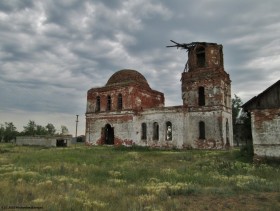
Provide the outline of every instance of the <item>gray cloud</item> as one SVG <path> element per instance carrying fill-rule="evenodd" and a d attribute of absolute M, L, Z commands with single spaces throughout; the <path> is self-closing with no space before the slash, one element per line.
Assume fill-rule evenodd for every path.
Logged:
<path fill-rule="evenodd" d="M 59 123 L 72 127 L 76 114 L 80 114 L 82 119 L 85 111 L 86 99 L 86 91 L 92 87 L 103 86 L 115 71 L 125 68 L 137 69 L 146 77 L 152 88 L 164 92 L 167 105 L 178 105 L 182 103 L 180 89 L 180 77 L 187 59 L 187 53 L 181 50 L 165 48 L 170 44 L 170 39 L 186 43 L 196 41 L 216 42 L 224 45 L 225 70 L 231 75 L 232 85 L 232 91 L 246 101 L 266 88 L 279 79 L 280 51 L 280 14 L 278 10 L 280 4 L 277 0 L 265 1 L 258 0 L 238 1 L 206 0 L 197 2 L 181 0 L 176 1 L 158 0 L 147 1 L 139 0 L 112 1 L 88 0 L 66 0 L 54 1 L 11 0 L 0 2 L 0 108 L 1 122 L 12 121 L 21 127 L 23 120 L 27 123 L 30 117 L 40 121 L 51 122 L 52 119 Z M 84 125 L 81 125 L 80 133 L 84 132 Z M 54 118 L 54 114 L 62 116 Z"/>

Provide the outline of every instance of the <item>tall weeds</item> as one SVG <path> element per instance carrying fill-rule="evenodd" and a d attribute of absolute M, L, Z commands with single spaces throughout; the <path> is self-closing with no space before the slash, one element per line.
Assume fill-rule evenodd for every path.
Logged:
<path fill-rule="evenodd" d="M 207 199 L 218 200 L 222 198 L 227 201 L 229 197 L 236 198 L 242 196 L 247 197 L 251 194 L 276 194 L 273 207 L 280 208 L 280 170 L 279 166 L 262 164 L 257 166 L 243 159 L 238 150 L 228 151 L 203 151 L 195 150 L 181 151 L 177 150 L 171 151 L 151 149 L 140 147 L 125 148 L 99 147 L 88 147 L 84 146 L 64 148 L 19 147 L 8 144 L 0 144 L 0 206 L 24 205 L 29 206 L 40 206 L 47 210 L 180 210 L 196 206 L 191 199 L 201 197 L 206 200 L 204 205 L 198 205 L 201 209 L 210 208 L 210 203 L 207 203 Z M 267 205 L 263 202 L 252 197 L 248 199 L 262 207 Z"/>

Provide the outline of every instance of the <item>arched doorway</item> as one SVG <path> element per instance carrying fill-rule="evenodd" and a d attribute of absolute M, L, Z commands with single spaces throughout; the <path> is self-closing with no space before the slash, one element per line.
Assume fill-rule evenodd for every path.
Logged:
<path fill-rule="evenodd" d="M 105 127 L 105 132 L 104 130 L 105 134 L 105 144 L 110 145 L 114 145 L 114 128 L 112 128 L 110 124 L 106 124 Z"/>

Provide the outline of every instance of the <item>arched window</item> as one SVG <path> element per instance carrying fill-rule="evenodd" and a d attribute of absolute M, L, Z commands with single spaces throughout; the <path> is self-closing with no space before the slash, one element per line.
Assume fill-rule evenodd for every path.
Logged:
<path fill-rule="evenodd" d="M 169 140 L 167 141 L 172 140 L 172 124 L 169 120 L 167 123 L 166 121 L 166 140 Z"/>
<path fill-rule="evenodd" d="M 108 145 L 114 145 L 114 130 L 113 126 L 112 128 L 110 124 L 106 124 L 104 128 L 103 127 L 104 135 L 104 139 L 105 137 L 104 143 Z"/>
<path fill-rule="evenodd" d="M 111 109 L 111 96 L 108 95 L 107 98 L 107 111 L 110 111 Z"/>
<path fill-rule="evenodd" d="M 157 122 L 154 122 L 153 125 L 153 140 L 158 140 L 159 138 L 159 126 Z"/>
<path fill-rule="evenodd" d="M 97 96 L 96 101 L 96 112 L 99 112 L 100 110 L 100 96 Z"/>
<path fill-rule="evenodd" d="M 141 128 L 141 138 L 142 140 L 146 140 L 147 138 L 147 127 L 146 123 L 142 123 Z"/>
<path fill-rule="evenodd" d="M 200 47 L 196 49 L 197 62 L 197 66 L 200 67 L 205 67 L 205 49 L 204 47 Z"/>
<path fill-rule="evenodd" d="M 200 121 L 199 124 L 199 139 L 205 139 L 205 123 L 202 121 Z"/>
<path fill-rule="evenodd" d="M 204 106 L 205 104 L 205 91 L 204 87 L 199 87 L 198 92 L 198 97 L 199 95 L 198 102 L 199 106 Z"/>
<path fill-rule="evenodd" d="M 227 95 L 225 94 L 223 94 L 224 100 L 224 104 L 227 108 Z"/>
<path fill-rule="evenodd" d="M 122 100 L 122 94 L 119 94 L 118 97 L 118 105 L 117 103 L 118 107 L 118 110 L 122 110 L 123 105 Z"/>

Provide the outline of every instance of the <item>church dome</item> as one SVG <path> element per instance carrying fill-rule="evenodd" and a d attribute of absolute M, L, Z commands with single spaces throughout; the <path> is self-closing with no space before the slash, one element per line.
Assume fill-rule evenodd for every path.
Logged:
<path fill-rule="evenodd" d="M 121 85 L 130 83 L 134 83 L 139 84 L 142 86 L 150 87 L 146 79 L 142 74 L 135 70 L 128 69 L 124 69 L 119 71 L 118 71 L 111 76 L 106 84 L 106 86 Z"/>

